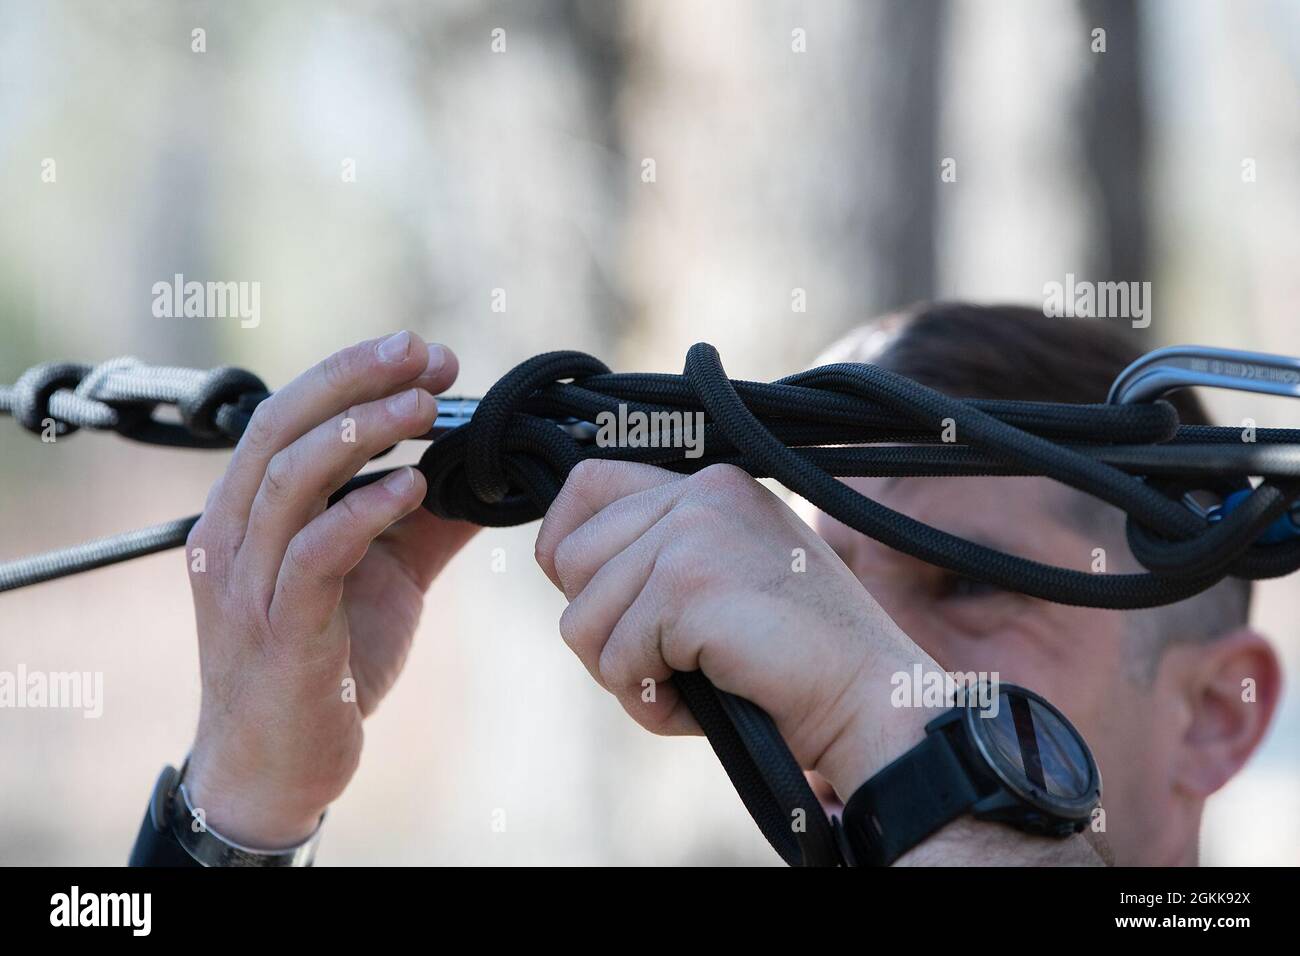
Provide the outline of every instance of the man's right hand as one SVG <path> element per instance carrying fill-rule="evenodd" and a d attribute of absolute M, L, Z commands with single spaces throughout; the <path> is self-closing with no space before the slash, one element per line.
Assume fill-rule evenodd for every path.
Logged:
<path fill-rule="evenodd" d="M 410 332 L 365 342 L 332 355 L 260 404 L 187 543 L 202 670 L 202 707 L 185 782 L 190 796 L 213 830 L 248 847 L 272 849 L 295 845 L 310 835 L 328 804 L 341 794 L 360 763 L 363 720 L 392 686 L 406 659 L 427 586 L 476 529 L 468 524 L 439 520 L 419 507 L 426 489 L 423 475 L 409 466 L 351 493 L 327 510 L 327 499 L 384 448 L 427 432 L 436 417 L 435 395 L 454 383 L 458 361 L 446 347 L 426 344 Z"/>

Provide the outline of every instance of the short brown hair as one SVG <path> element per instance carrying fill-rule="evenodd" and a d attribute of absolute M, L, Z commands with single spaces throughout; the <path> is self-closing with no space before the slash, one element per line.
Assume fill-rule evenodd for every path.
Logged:
<path fill-rule="evenodd" d="M 985 306 L 962 303 L 940 303 L 915 307 L 884 317 L 852 331 L 823 354 L 818 362 L 871 362 L 954 397 L 1058 402 L 1077 404 L 1105 402 L 1112 381 L 1142 353 L 1128 337 L 1100 320 L 1049 318 L 1039 309 L 1011 305 Z M 1127 612 L 1135 642 L 1144 650 L 1135 657 L 1142 676 L 1149 678 L 1164 648 L 1174 640 L 1210 639 L 1245 623 L 1249 612 L 1251 582 L 1230 577 L 1197 596 L 1164 608 Z M 1122 512 L 1103 502 L 1086 496 L 1079 513 L 1089 527 L 1112 525 L 1122 539 Z M 1186 425 L 1212 423 L 1197 395 L 1185 390 L 1166 396 Z"/>
<path fill-rule="evenodd" d="M 869 361 L 954 397 L 1058 402 L 1076 404 L 1105 402 L 1111 384 L 1121 371 L 1144 353 L 1126 336 L 1102 320 L 1049 318 L 1039 309 L 1010 305 L 984 306 L 961 303 L 939 303 L 893 314 L 859 328 L 836 344 L 857 358 L 830 357 L 829 361 Z M 1185 390 L 1168 395 L 1184 424 L 1210 424 L 1206 410 L 1195 394 Z"/>

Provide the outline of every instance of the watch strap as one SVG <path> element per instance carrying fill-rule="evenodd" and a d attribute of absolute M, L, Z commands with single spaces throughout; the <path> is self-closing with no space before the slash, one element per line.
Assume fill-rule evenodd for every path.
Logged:
<path fill-rule="evenodd" d="M 854 862 L 859 865 L 887 866 L 947 823 L 969 810 L 981 796 L 945 732 L 931 731 L 922 742 L 892 762 L 859 787 L 845 806 L 842 826 Z"/>
<path fill-rule="evenodd" d="M 177 867 L 188 868 L 202 866 L 177 841 L 171 832 L 170 821 L 170 804 L 180 777 L 180 771 L 168 764 L 160 773 L 128 860 L 128 865 L 132 867 Z"/>

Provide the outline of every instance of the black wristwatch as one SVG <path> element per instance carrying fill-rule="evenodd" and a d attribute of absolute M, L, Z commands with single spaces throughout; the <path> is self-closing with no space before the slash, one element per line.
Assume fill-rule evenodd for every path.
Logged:
<path fill-rule="evenodd" d="M 1084 830 L 1101 799 L 1101 775 L 1084 739 L 1059 710 L 1035 693 L 1005 682 L 968 690 L 962 703 L 927 724 L 925 740 L 867 780 L 849 799 L 841 818 L 842 852 L 855 865 L 888 865 L 947 823 L 968 811 L 978 819 L 1002 822 L 1034 834 L 1065 837 Z"/>

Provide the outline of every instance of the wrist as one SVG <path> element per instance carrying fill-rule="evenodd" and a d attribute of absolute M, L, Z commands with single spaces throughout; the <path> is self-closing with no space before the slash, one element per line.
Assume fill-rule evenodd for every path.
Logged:
<path fill-rule="evenodd" d="M 847 801 L 860 786 L 891 762 L 924 739 L 926 723 L 935 713 L 922 707 L 901 707 L 894 704 L 895 673 L 909 673 L 915 662 L 934 667 L 934 662 L 918 649 L 916 656 L 893 655 L 869 668 L 865 668 L 846 697 L 851 703 L 851 708 L 839 731 L 812 768 L 831 784 L 842 801 Z"/>
<path fill-rule="evenodd" d="M 290 793 L 268 793 L 261 787 L 240 785 L 202 761 L 196 765 L 193 758 L 182 779 L 190 801 L 196 812 L 200 812 L 203 825 L 228 840 L 254 849 L 273 850 L 296 846 L 307 840 L 316 830 L 327 806 L 297 802 Z"/>

